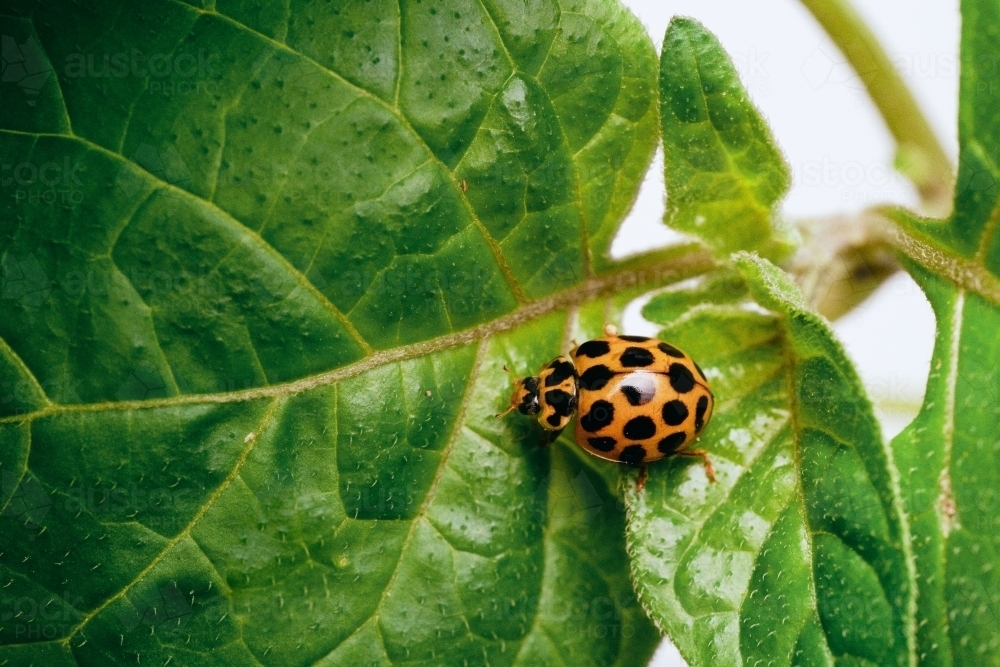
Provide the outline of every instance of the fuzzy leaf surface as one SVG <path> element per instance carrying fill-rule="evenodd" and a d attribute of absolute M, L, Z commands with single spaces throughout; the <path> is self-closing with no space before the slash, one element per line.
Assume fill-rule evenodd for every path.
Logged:
<path fill-rule="evenodd" d="M 645 492 L 628 492 L 628 546 L 638 593 L 658 626 L 673 640 L 690 665 L 910 665 L 914 654 L 912 599 L 914 573 L 892 461 L 858 377 L 823 319 L 804 308 L 797 290 L 783 271 L 755 256 L 740 252 L 734 259 L 743 283 L 732 275 L 714 276 L 661 293 L 644 309 L 647 318 L 666 316 L 660 337 L 678 345 L 697 358 L 716 395 L 716 410 L 699 443 L 712 456 L 718 481 L 710 485 L 701 467 L 683 459 L 651 469 Z"/>
<path fill-rule="evenodd" d="M 736 68 L 713 34 L 692 18 L 674 17 L 666 30 L 660 64 L 660 110 L 665 159 L 665 176 L 668 195 L 665 222 L 672 227 L 702 239 L 724 257 L 736 250 L 754 250 L 770 257 L 782 257 L 793 248 L 789 232 L 776 218 L 776 205 L 790 185 L 789 169 L 765 122 L 740 81 Z"/>

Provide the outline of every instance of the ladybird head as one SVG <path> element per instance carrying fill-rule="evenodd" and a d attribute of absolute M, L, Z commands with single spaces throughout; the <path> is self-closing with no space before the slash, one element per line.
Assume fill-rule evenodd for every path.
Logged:
<path fill-rule="evenodd" d="M 522 414 L 527 415 L 535 415 L 540 411 L 539 396 L 538 392 L 540 381 L 539 377 L 531 376 L 514 379 L 514 388 L 511 395 L 508 409 L 495 417 L 502 417 L 516 409 Z M 505 365 L 504 369 L 510 372 Z"/>

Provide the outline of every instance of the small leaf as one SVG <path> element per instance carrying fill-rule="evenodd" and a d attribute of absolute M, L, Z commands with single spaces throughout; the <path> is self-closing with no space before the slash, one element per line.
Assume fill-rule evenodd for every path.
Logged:
<path fill-rule="evenodd" d="M 667 288 L 652 298 L 643 309 L 643 317 L 654 322 L 668 323 L 680 317 L 693 308 L 703 304 L 723 304 L 738 301 L 749 293 L 746 282 L 738 272 L 733 270 L 720 269 L 705 276 L 693 279 L 694 283 L 681 283 Z"/>
<path fill-rule="evenodd" d="M 666 31 L 660 65 L 660 88 L 662 131 L 665 155 L 665 173 L 668 196 L 665 222 L 676 229 L 698 236 L 724 257 L 734 250 L 754 250 L 779 259 L 792 249 L 791 231 L 776 219 L 775 205 L 789 187 L 789 170 L 767 127 L 739 80 L 736 69 L 714 35 L 692 18 L 674 17 Z"/>
<path fill-rule="evenodd" d="M 806 310 L 788 277 L 765 260 L 740 252 L 734 262 L 760 307 L 745 300 L 739 290 L 718 291 L 711 282 L 688 284 L 693 293 L 709 293 L 715 303 L 698 305 L 667 323 L 660 336 L 681 346 L 699 360 L 716 396 L 716 410 L 700 441 L 714 461 L 718 483 L 708 484 L 701 467 L 679 458 L 652 469 L 644 493 L 628 492 L 628 546 L 639 596 L 658 625 L 675 642 L 690 665 L 801 665 L 855 660 L 878 665 L 910 665 L 915 656 L 912 598 L 915 583 L 906 524 L 901 523 L 901 501 L 893 464 L 858 377 L 822 319 Z M 669 289 L 647 313 L 675 315 L 677 306 L 694 300 L 679 296 L 680 286 Z M 733 280 L 727 276 L 714 279 L 718 285 Z"/>

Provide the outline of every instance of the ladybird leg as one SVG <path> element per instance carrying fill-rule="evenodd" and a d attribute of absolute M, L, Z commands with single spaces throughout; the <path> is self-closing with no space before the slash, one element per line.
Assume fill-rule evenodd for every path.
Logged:
<path fill-rule="evenodd" d="M 546 447 L 550 445 L 556 441 L 561 434 L 564 429 L 559 429 L 552 431 L 547 431 L 547 435 L 543 440 L 541 444 L 542 447 Z"/>
<path fill-rule="evenodd" d="M 642 492 L 646 484 L 648 476 L 648 469 L 646 464 L 641 464 L 640 469 L 639 475 L 636 482 L 636 488 L 637 492 Z"/>
<path fill-rule="evenodd" d="M 716 483 L 714 468 L 707 452 L 702 449 L 694 449 L 690 450 L 681 450 L 674 453 L 679 456 L 701 458 L 704 466 L 706 475 L 711 483 Z"/>

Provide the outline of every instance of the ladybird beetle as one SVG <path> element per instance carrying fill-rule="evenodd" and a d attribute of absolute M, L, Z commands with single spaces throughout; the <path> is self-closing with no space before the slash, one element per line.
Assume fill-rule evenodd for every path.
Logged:
<path fill-rule="evenodd" d="M 538 375 L 515 379 L 509 409 L 495 416 L 501 417 L 515 410 L 527 415 L 536 415 L 540 424 L 556 436 L 569 423 L 575 411 L 578 415 L 574 440 L 587 452 L 609 461 L 640 465 L 674 455 L 702 458 L 707 478 L 714 483 L 714 470 L 706 451 L 688 448 L 699 436 L 712 415 L 714 398 L 703 372 L 689 355 L 668 343 L 642 336 L 618 335 L 615 327 L 607 325 L 604 337 L 588 341 L 575 347 L 568 357 L 560 356 L 542 367 Z M 645 480 L 644 469 L 639 481 L 640 489 Z"/>

